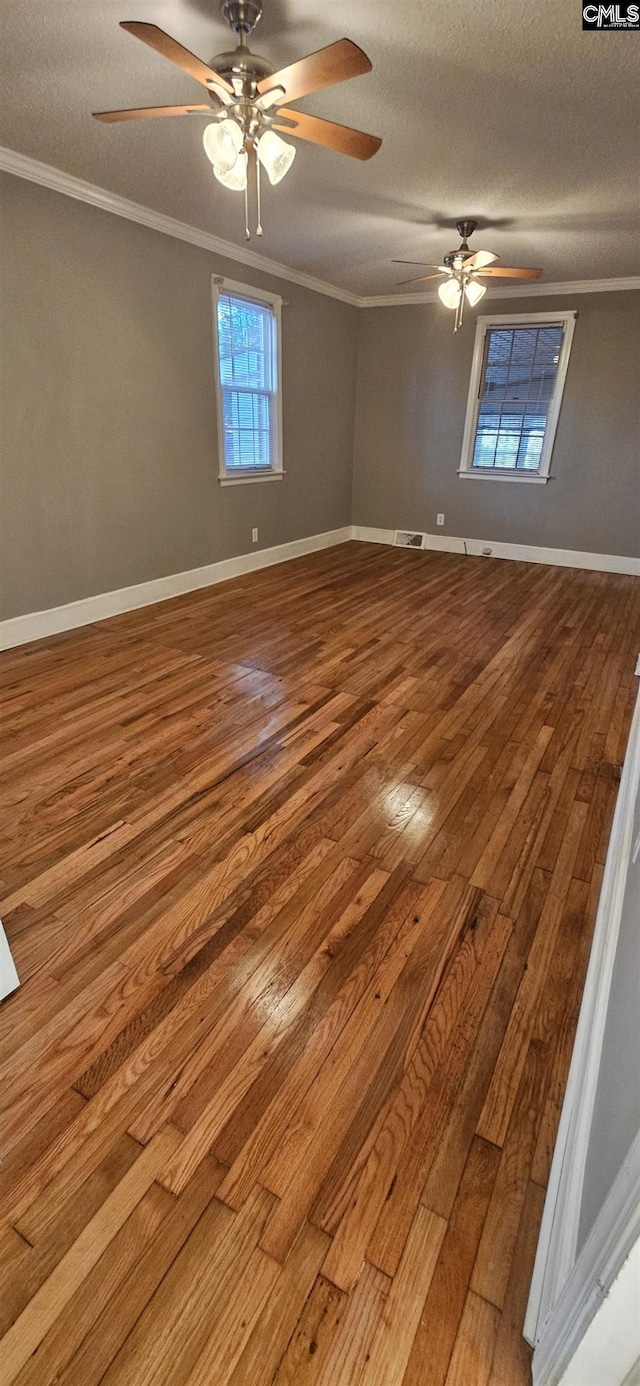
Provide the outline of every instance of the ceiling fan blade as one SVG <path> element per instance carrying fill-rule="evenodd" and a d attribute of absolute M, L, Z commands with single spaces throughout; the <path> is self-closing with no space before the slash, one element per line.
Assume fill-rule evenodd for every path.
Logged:
<path fill-rule="evenodd" d="M 543 270 L 539 268 L 519 268 L 497 267 L 492 266 L 488 268 L 477 270 L 476 273 L 481 277 L 500 277 L 515 278 L 536 279 L 542 276 Z"/>
<path fill-rule="evenodd" d="M 444 271 L 439 273 L 425 275 L 399 282 L 398 286 L 410 284 L 420 283 L 425 281 L 443 277 L 444 274 L 448 274 L 448 271 Z"/>
<path fill-rule="evenodd" d="M 213 114 L 213 109 L 208 103 L 199 105 L 182 105 L 128 109 L 93 113 L 93 118 L 105 123 L 113 123 L 133 120 L 154 118 L 168 116 L 180 116 L 198 112 Z"/>
<path fill-rule="evenodd" d="M 490 265 L 500 257 L 488 251 L 479 251 L 464 260 L 464 266 L 465 270 L 474 269 L 478 270 L 482 267 Z"/>
<path fill-rule="evenodd" d="M 276 86 L 283 87 L 288 101 L 294 101 L 310 93 L 370 71 L 372 64 L 364 52 L 351 41 L 345 38 L 322 49 L 261 80 L 257 85 L 258 94 L 264 95 Z"/>
<path fill-rule="evenodd" d="M 425 268 L 431 268 L 440 270 L 445 273 L 445 267 L 436 264 L 431 262 L 415 262 L 411 260 L 394 259 L 391 263 L 398 264 L 406 264 L 421 265 Z"/>
<path fill-rule="evenodd" d="M 122 21 L 120 26 L 175 64 L 208 89 L 211 85 L 232 96 L 234 90 L 226 80 L 169 35 L 152 23 L 133 21 Z"/>
<path fill-rule="evenodd" d="M 371 158 L 381 146 L 381 138 L 295 110 L 279 109 L 274 120 L 274 127 L 284 133 L 322 145 L 332 150 L 363 160 Z M 288 121 L 295 121 L 295 128 L 288 124 L 280 123 L 283 117 Z"/>

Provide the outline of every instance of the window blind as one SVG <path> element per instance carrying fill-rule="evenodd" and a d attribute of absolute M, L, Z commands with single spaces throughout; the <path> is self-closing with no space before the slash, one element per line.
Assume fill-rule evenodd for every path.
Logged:
<path fill-rule="evenodd" d="M 557 376 L 564 331 L 563 323 L 487 328 L 480 383 L 478 412 L 471 468 L 493 468 L 528 471 L 537 471 L 540 465 L 550 407 Z"/>
<path fill-rule="evenodd" d="M 277 390 L 275 316 L 270 305 L 222 291 L 218 298 L 218 343 L 225 472 L 271 470 L 274 460 L 274 409 Z"/>

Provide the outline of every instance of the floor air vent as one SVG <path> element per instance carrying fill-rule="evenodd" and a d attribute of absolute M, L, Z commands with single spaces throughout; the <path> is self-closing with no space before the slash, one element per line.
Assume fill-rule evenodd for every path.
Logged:
<path fill-rule="evenodd" d="M 423 533 L 403 531 L 395 531 L 394 540 L 394 546 L 406 547 L 416 549 L 422 549 L 425 536 Z"/>

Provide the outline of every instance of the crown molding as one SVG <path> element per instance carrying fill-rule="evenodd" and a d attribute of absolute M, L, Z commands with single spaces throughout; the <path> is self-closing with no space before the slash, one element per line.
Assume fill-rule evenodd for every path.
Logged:
<path fill-rule="evenodd" d="M 0 170 L 7 172 L 108 212 L 188 243 L 233 261 L 357 307 L 361 307 L 361 300 L 358 296 L 305 273 L 291 268 L 242 246 L 238 246 L 200 228 L 195 227 L 97 186 L 16 151 L 0 146 Z"/>
<path fill-rule="evenodd" d="M 235 262 L 333 298 L 357 308 L 369 308 L 418 305 L 437 301 L 437 291 L 376 296 L 361 296 L 270 259 L 263 255 L 114 193 L 19 152 L 0 146 L 0 171 L 7 172 L 103 210 L 201 248 Z M 640 288 L 640 276 L 548 284 L 526 284 L 515 287 L 491 287 L 491 299 L 575 294 L 631 290 Z"/>
<path fill-rule="evenodd" d="M 491 300 L 499 298 L 514 298 L 539 296 L 546 297 L 592 293 L 635 290 L 640 289 L 640 276 L 574 281 L 554 283 L 543 283 L 539 282 L 512 287 L 490 285 Z M 359 307 L 370 308 L 424 304 L 438 301 L 437 290 L 420 293 L 383 295 L 364 298 L 360 299 Z"/>

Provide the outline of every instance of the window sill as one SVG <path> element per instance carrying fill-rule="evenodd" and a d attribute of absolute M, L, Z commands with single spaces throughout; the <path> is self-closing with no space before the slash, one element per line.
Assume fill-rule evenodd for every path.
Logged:
<path fill-rule="evenodd" d="M 544 476 L 539 474 L 489 469 L 474 469 L 458 469 L 459 478 L 506 481 L 518 484 L 546 484 L 551 479 L 548 475 Z"/>
<path fill-rule="evenodd" d="M 262 474 L 258 473 L 242 476 L 233 476 L 225 475 L 218 478 L 220 487 L 244 485 L 261 482 L 274 481 L 279 481 L 283 479 L 284 471 L 272 471 Z"/>

